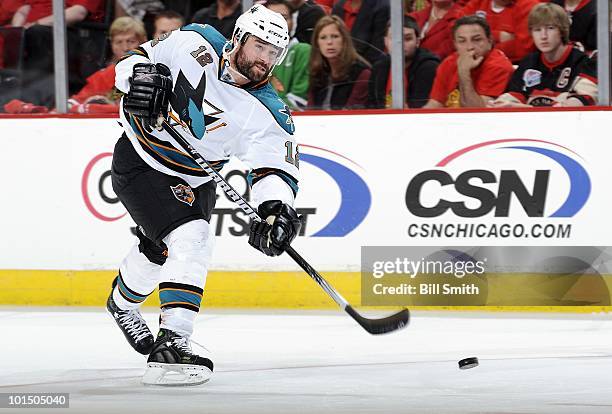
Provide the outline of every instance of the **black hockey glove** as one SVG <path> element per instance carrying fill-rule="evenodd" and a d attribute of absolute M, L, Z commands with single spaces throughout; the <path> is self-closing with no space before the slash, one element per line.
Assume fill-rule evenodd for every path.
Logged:
<path fill-rule="evenodd" d="M 144 128 L 148 131 L 158 126 L 159 117 L 167 118 L 170 98 L 172 91 L 172 79 L 170 69 L 163 64 L 139 63 L 134 66 L 132 76 L 129 80 L 130 86 L 130 90 L 124 98 L 123 105 L 126 112 L 139 119 L 142 123 Z"/>
<path fill-rule="evenodd" d="M 277 200 L 270 200 L 262 203 L 258 209 L 258 213 L 265 221 L 252 221 L 250 227 L 249 244 L 258 250 L 269 256 L 278 256 L 286 249 L 295 238 L 301 229 L 302 219 L 292 207 Z"/>

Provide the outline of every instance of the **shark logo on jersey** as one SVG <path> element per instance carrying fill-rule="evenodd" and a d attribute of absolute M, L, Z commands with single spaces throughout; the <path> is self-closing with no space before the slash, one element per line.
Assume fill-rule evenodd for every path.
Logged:
<path fill-rule="evenodd" d="M 188 127 L 191 133 L 196 137 L 200 139 L 204 136 L 206 125 L 202 108 L 202 104 L 206 87 L 206 79 L 205 74 L 203 74 L 196 88 L 193 87 L 181 70 L 177 77 L 174 89 L 174 93 L 171 99 L 172 108 L 178 113 L 179 117 Z"/>
<path fill-rule="evenodd" d="M 173 109 L 178 113 L 179 117 L 186 125 L 194 136 L 199 139 L 202 139 L 208 127 L 221 119 L 216 116 L 224 112 L 203 98 L 206 87 L 206 77 L 204 73 L 195 89 L 181 70 L 177 77 L 171 104 Z"/>
<path fill-rule="evenodd" d="M 279 100 L 282 104 L 283 102 L 283 109 L 279 109 L 278 111 L 283 115 L 286 117 L 285 123 L 290 127 L 291 133 L 295 132 L 295 128 L 293 120 L 291 114 L 290 110 L 286 104 L 280 99 Z"/>
<path fill-rule="evenodd" d="M 181 184 L 176 185 L 178 186 L 170 186 L 176 199 L 191 206 L 195 200 L 195 196 L 191 187 Z"/>

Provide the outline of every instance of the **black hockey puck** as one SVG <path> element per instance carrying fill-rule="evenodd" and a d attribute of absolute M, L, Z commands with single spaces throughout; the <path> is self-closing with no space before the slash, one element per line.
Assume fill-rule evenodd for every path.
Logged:
<path fill-rule="evenodd" d="M 463 370 L 473 368 L 479 365 L 479 362 L 477 357 L 471 357 L 460 360 L 458 363 L 459 367 L 459 368 Z"/>

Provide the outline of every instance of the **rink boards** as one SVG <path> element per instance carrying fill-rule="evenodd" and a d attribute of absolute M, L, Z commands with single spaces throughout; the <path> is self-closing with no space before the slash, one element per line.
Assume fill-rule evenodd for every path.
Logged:
<path fill-rule="evenodd" d="M 609 111 L 523 112 L 326 115 L 294 117 L 300 150 L 300 193 L 295 205 L 307 218 L 303 236 L 294 243 L 296 248 L 349 299 L 358 303 L 360 296 L 360 251 L 362 246 L 612 246 L 608 213 L 612 204 L 610 146 L 607 134 Z M 3 142 L 1 170 L 6 182 L 3 203 L 0 269 L 0 303 L 35 305 L 101 305 L 117 266 L 135 239 L 130 229 L 134 225 L 112 191 L 109 172 L 113 146 L 121 131 L 115 119 L 77 119 L 65 118 L 0 119 Z M 246 242 L 247 224 L 243 214 L 221 193 L 211 222 L 218 239 L 207 287 L 209 307 L 284 307 L 323 308 L 335 306 L 287 257 L 269 259 L 250 248 Z M 233 161 L 222 172 L 247 199 L 246 167 Z"/>

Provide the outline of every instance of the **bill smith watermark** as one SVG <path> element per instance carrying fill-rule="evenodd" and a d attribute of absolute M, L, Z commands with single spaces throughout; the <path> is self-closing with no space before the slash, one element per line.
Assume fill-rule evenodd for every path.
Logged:
<path fill-rule="evenodd" d="M 377 247 L 369 247 L 362 250 L 362 304 L 368 305 L 445 304 L 456 304 L 458 300 L 443 297 L 465 297 L 458 302 L 476 305 L 486 288 L 481 281 L 473 278 L 485 275 L 487 259 L 476 260 L 462 252 L 453 250 L 432 252 L 422 251 L 423 255 L 415 257 L 415 249 L 406 250 L 400 247 L 381 248 Z"/>
<path fill-rule="evenodd" d="M 612 276 L 598 271 L 612 266 L 612 248 L 600 248 L 584 246 L 573 247 L 509 246 L 475 247 L 425 247 L 374 246 L 362 247 L 361 274 L 361 304 L 368 306 L 410 305 L 425 306 L 478 306 L 482 305 L 505 306 L 609 306 Z M 593 264 L 594 257 L 599 264 Z"/>
<path fill-rule="evenodd" d="M 416 262 L 405 257 L 401 258 L 397 257 L 392 261 L 374 261 L 372 268 L 372 276 L 379 280 L 386 276 L 395 275 L 404 275 L 413 280 L 420 274 L 452 276 L 461 279 L 468 275 L 483 275 L 485 271 L 485 266 L 487 259 L 470 261 L 446 260 L 426 260 L 422 258 Z M 430 280 L 431 283 L 401 283 L 398 287 L 392 286 L 386 286 L 382 283 L 376 283 L 373 288 L 373 294 L 403 294 L 414 295 L 447 294 L 452 295 L 479 294 L 479 287 L 473 283 L 468 284 L 464 283 L 458 286 L 448 283 L 441 284 L 437 281 Z"/>

